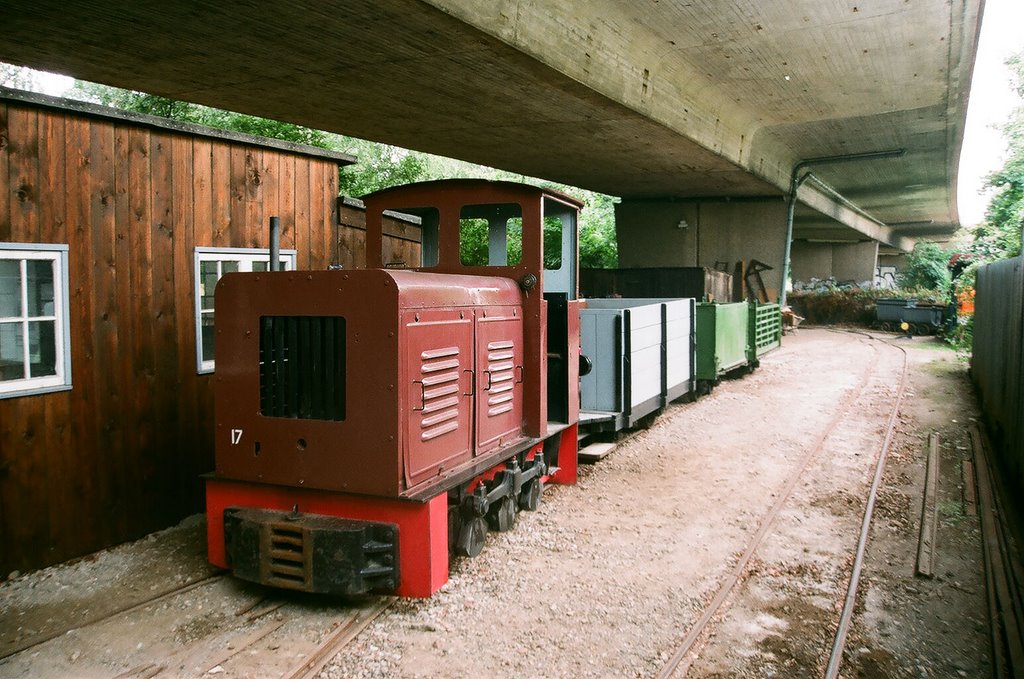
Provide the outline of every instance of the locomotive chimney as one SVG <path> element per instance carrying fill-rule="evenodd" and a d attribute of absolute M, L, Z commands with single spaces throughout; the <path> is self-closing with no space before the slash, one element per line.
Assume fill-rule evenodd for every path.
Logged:
<path fill-rule="evenodd" d="M 280 218 L 273 215 L 270 219 L 270 227 L 269 264 L 270 271 L 276 271 L 280 270 L 280 226 L 279 228 Z"/>

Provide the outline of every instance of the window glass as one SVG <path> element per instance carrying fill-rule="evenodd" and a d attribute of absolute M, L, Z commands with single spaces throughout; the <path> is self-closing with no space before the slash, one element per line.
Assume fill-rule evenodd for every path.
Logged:
<path fill-rule="evenodd" d="M 215 341 L 213 310 L 203 313 L 200 320 L 200 358 L 205 362 L 212 362 L 215 355 L 214 343 Z"/>
<path fill-rule="evenodd" d="M 484 219 L 470 219 L 462 218 L 460 222 L 460 260 L 463 265 L 472 266 L 483 266 L 488 264 L 488 221 Z"/>
<path fill-rule="evenodd" d="M 559 217 L 551 216 L 544 217 L 543 227 L 544 265 L 546 270 L 556 270 L 561 268 L 562 262 L 562 221 Z"/>
<path fill-rule="evenodd" d="M 197 248 L 195 257 L 196 263 L 196 288 L 195 292 L 196 306 L 196 337 L 197 371 L 201 373 L 213 372 L 215 365 L 215 291 L 217 283 L 224 274 L 238 272 L 266 272 L 269 268 L 269 254 L 266 250 L 254 249 L 204 248 Z M 295 270 L 295 250 L 281 251 L 281 270 Z"/>
<path fill-rule="evenodd" d="M 53 262 L 46 260 L 27 260 L 26 265 L 26 272 L 28 316 L 52 316 L 54 312 L 54 283 Z"/>
<path fill-rule="evenodd" d="M 67 343 L 67 245 L 0 244 L 0 399 L 70 388 L 70 359 Z"/>
<path fill-rule="evenodd" d="M 209 261 L 200 261 L 201 297 L 201 309 L 212 311 L 214 306 L 214 293 L 216 284 L 220 277 L 219 268 L 219 262 L 215 260 Z"/>
<path fill-rule="evenodd" d="M 29 321 L 28 325 L 29 347 L 29 359 L 30 377 L 40 377 L 56 375 L 55 326 L 55 321 Z"/>
<path fill-rule="evenodd" d="M 21 286 L 20 260 L 8 259 L 0 259 L 0 318 L 20 316 L 22 291 Z"/>
<path fill-rule="evenodd" d="M 0 381 L 18 380 L 25 378 L 23 337 L 21 330 L 21 323 L 1 322 L 0 327 Z"/>

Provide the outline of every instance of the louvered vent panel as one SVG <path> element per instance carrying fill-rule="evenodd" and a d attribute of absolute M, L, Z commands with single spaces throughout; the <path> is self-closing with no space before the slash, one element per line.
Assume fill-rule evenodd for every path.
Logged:
<path fill-rule="evenodd" d="M 460 396 L 459 378 L 461 373 L 458 346 L 422 352 L 421 357 L 421 376 L 423 395 L 423 407 L 421 417 L 421 440 L 430 441 L 459 428 L 458 420 L 459 416 Z"/>
<path fill-rule="evenodd" d="M 512 410 L 514 406 L 514 345 L 512 341 L 488 342 L 487 350 L 488 370 L 490 374 L 488 396 L 488 416 L 492 417 L 506 413 Z"/>
<path fill-rule="evenodd" d="M 345 319 L 340 317 L 268 316 L 260 318 L 260 413 L 265 416 L 305 419 L 341 421 L 345 419 L 345 378 L 346 372 Z"/>

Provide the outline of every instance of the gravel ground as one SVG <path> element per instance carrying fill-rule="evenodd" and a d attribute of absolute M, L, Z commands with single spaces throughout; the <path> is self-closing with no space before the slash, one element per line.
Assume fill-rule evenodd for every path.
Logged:
<path fill-rule="evenodd" d="M 379 620 L 330 664 L 321 677 L 434 677 L 439 676 L 612 677 L 656 675 L 734 564 L 789 474 L 822 433 L 841 400 L 866 378 L 864 393 L 850 408 L 802 479 L 696 658 L 688 676 L 811 676 L 824 667 L 845 588 L 866 494 L 896 389 L 902 353 L 861 336 L 810 330 L 786 339 L 786 347 L 767 356 L 759 370 L 741 380 L 724 382 L 708 397 L 693 404 L 674 406 L 650 429 L 631 436 L 611 456 L 582 471 L 578 488 L 550 488 L 538 513 L 524 514 L 513 532 L 491 535 L 480 558 L 455 562 L 450 583 L 428 601 L 402 601 L 393 614 Z M 900 499 L 886 505 L 908 528 L 882 547 L 906 554 L 917 548 L 911 506 L 921 501 L 900 488 Z M 857 630 L 857 653 L 872 652 L 874 630 Z M 976 659 L 984 656 L 984 639 L 975 635 L 966 642 Z M 916 436 L 911 415 L 903 415 L 901 439 Z M 928 355 L 952 360 L 952 353 L 920 349 Z M 940 394 L 931 394 L 947 407 L 961 405 Z M 898 662 L 894 673 L 865 676 L 907 676 Z M 932 340 L 921 339 L 909 344 L 912 351 Z"/>

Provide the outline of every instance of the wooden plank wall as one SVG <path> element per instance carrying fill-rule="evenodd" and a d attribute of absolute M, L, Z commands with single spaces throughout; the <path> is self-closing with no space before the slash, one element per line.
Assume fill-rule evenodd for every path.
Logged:
<path fill-rule="evenodd" d="M 0 400 L 0 575 L 58 562 L 158 530 L 204 507 L 200 474 L 212 470 L 212 375 L 196 375 L 192 254 L 197 246 L 268 247 L 267 224 L 270 215 L 281 216 L 283 248 L 295 248 L 300 268 L 323 268 L 337 261 L 337 163 L 330 160 L 0 100 L 0 242 L 66 243 L 69 247 L 70 319 L 73 388 L 69 391 Z"/>
<path fill-rule="evenodd" d="M 339 222 L 337 261 L 345 268 L 366 268 L 365 235 L 365 212 L 361 205 L 353 205 L 343 199 L 339 199 L 338 208 Z M 407 222 L 384 217 L 382 245 L 385 263 L 403 263 L 407 267 L 420 266 L 420 231 L 418 227 Z"/>

